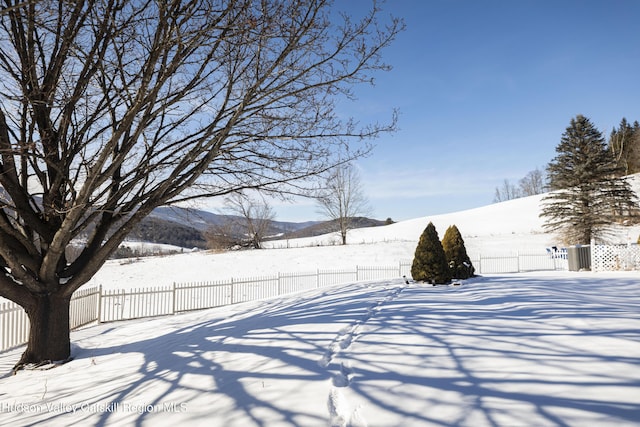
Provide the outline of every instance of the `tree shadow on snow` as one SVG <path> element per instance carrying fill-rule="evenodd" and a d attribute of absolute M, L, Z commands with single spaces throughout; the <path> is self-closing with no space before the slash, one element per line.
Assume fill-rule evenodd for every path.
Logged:
<path fill-rule="evenodd" d="M 632 424 L 640 420 L 640 378 L 638 374 L 640 329 L 616 325 L 617 321 L 638 323 L 637 307 L 640 302 L 640 281 L 617 278 L 611 288 L 603 288 L 602 279 L 588 277 L 552 279 L 511 275 L 479 278 L 460 288 L 414 288 L 404 293 L 401 305 L 387 307 L 392 316 L 381 316 L 370 323 L 360 342 L 363 349 L 377 347 L 375 356 L 354 349 L 349 355 L 351 366 L 358 367 L 357 378 L 350 385 L 363 402 L 387 412 L 396 414 L 403 424 L 456 425 L 521 425 L 574 425 L 581 420 L 599 421 L 609 425 L 624 423 Z M 392 363 L 394 359 L 402 361 L 414 360 L 410 367 Z M 391 387 L 396 392 L 396 399 L 388 399 Z M 396 343 L 414 336 L 406 345 Z"/>
<path fill-rule="evenodd" d="M 159 331 L 150 339 L 136 339 L 134 332 L 143 327 L 154 328 L 155 320 L 121 322 L 96 335 L 82 339 L 76 345 L 74 360 L 68 365 L 80 370 L 98 366 L 97 373 L 105 378 L 95 378 L 96 387 L 82 392 L 82 403 L 87 409 L 84 414 L 74 414 L 95 425 L 106 426 L 123 419 L 130 425 L 141 425 L 157 421 L 155 410 L 168 410 L 167 416 L 185 422 L 213 425 L 248 425 L 265 426 L 276 422 L 280 425 L 326 425 L 328 411 L 317 412 L 307 408 L 326 408 L 326 396 L 319 396 L 320 406 L 305 402 L 292 406 L 288 395 L 275 398 L 268 393 L 271 384 L 290 381 L 294 384 L 330 383 L 331 374 L 321 363 L 339 329 L 348 327 L 354 320 L 365 315 L 373 302 L 386 292 L 384 284 L 358 284 L 347 288 L 329 288 L 319 295 L 316 290 L 310 297 L 294 296 L 175 316 L 170 319 L 180 324 L 184 315 L 209 319 L 174 329 L 169 332 Z M 60 402 L 73 402 L 79 399 L 74 388 L 48 398 Z M 63 422 L 69 414 L 53 412 L 46 420 Z M 139 362 L 131 363 L 132 354 L 139 356 Z M 101 344 L 101 338 L 108 335 L 107 344 Z M 212 410 L 197 411 L 209 404 Z M 295 394 L 297 390 L 291 389 L 289 395 Z M 123 335 L 114 339 L 113 333 Z M 166 324 L 167 318 L 158 319 Z"/>
<path fill-rule="evenodd" d="M 407 425 L 473 425 L 478 418 L 486 425 L 512 425 L 519 415 L 532 415 L 535 420 L 519 419 L 522 424 L 570 425 L 565 414 L 588 414 L 587 420 L 615 420 L 632 423 L 640 419 L 638 406 L 606 395 L 607 390 L 622 388 L 638 391 L 640 355 L 624 351 L 624 342 L 638 343 L 640 330 L 612 327 L 619 320 L 635 317 L 640 300 L 638 280 L 616 279 L 614 288 L 603 289 L 601 280 L 582 277 L 553 279 L 513 275 L 476 278 L 459 287 L 405 286 L 401 280 L 390 283 L 364 283 L 270 300 L 176 316 L 159 324 L 168 330 L 158 330 L 151 338 L 137 340 L 134 335 L 141 327 L 156 328 L 155 320 L 120 323 L 109 327 L 107 344 L 100 344 L 101 334 L 82 339 L 73 363 L 79 369 L 108 364 L 109 369 L 97 370 L 96 388 L 82 394 L 86 405 L 132 402 L 145 396 L 144 405 L 159 407 L 173 403 L 180 414 L 165 414 L 183 422 L 234 425 L 326 425 L 329 414 L 326 408 L 327 395 L 317 395 L 318 402 L 293 402 L 296 392 L 304 398 L 306 386 L 327 391 L 342 362 L 353 368 L 352 379 L 335 385 L 346 388 L 366 408 Z M 156 421 L 157 412 L 127 413 L 129 425 L 142 425 Z M 107 426 L 123 414 L 104 410 L 95 423 L 95 414 L 85 414 L 95 425 Z M 58 400 L 77 399 L 74 388 L 54 396 Z M 178 326 L 185 315 L 199 319 L 188 327 Z M 49 421 L 64 421 L 67 413 L 49 416 Z M 118 360 L 129 363 L 133 355 L 140 361 L 120 368 Z M 275 385 L 290 384 L 292 388 L 284 391 Z M 595 373 L 593 367 L 612 367 Z M 196 411 L 209 405 L 212 410 Z M 112 333 L 124 335 L 114 340 Z M 634 377 L 625 375 L 632 368 Z"/>

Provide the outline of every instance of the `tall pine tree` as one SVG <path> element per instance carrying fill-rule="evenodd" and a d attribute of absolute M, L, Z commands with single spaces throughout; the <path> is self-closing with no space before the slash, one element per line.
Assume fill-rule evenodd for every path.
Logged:
<path fill-rule="evenodd" d="M 411 269 L 411 273 L 414 280 L 419 281 L 425 281 L 434 284 L 445 284 L 451 281 L 451 274 L 446 259 L 444 251 L 437 232 L 435 226 L 430 222 L 423 232 L 418 243 Z"/>
<path fill-rule="evenodd" d="M 442 244 L 446 259 L 453 278 L 462 279 L 466 279 L 472 277 L 475 271 L 470 259 L 466 251 L 464 241 L 461 234 L 456 226 L 454 225 L 448 227 L 442 239 Z"/>
<path fill-rule="evenodd" d="M 628 183 L 624 178 L 619 178 L 620 172 L 612 155 L 608 150 L 602 135 L 587 117 L 579 115 L 573 119 L 562 136 L 560 144 L 556 148 L 557 156 L 550 162 L 547 168 L 550 192 L 543 200 L 543 209 L 541 215 L 545 220 L 544 226 L 547 230 L 560 233 L 566 244 L 589 244 L 592 239 L 603 241 L 607 236 L 607 231 L 617 217 L 629 212 L 632 208 L 637 206 L 637 200 Z"/>

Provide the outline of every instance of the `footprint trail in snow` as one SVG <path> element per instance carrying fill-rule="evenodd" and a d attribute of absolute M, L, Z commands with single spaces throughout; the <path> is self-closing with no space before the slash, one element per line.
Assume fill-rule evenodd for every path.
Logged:
<path fill-rule="evenodd" d="M 342 328 L 318 363 L 322 367 L 333 371 L 331 388 L 328 400 L 328 405 L 331 427 L 367 427 L 367 423 L 359 406 L 352 410 L 347 399 L 341 390 L 350 386 L 355 372 L 349 360 L 339 363 L 339 369 L 330 367 L 341 352 L 347 350 L 358 337 L 360 328 L 379 312 L 384 304 L 393 301 L 403 290 L 402 286 L 391 288 L 384 298 L 369 307 L 363 317 L 352 324 Z"/>

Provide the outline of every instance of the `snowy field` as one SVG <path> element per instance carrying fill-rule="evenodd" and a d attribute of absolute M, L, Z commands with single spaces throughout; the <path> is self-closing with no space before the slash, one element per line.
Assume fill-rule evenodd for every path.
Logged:
<path fill-rule="evenodd" d="M 0 353 L 0 425 L 199 426 L 476 426 L 640 426 L 640 272 L 540 272 L 523 274 L 489 275 L 464 281 L 460 286 L 427 286 L 399 280 L 355 283 L 265 300 L 161 318 L 96 325 L 72 333 L 74 360 L 53 369 L 10 373 L 24 348 Z M 316 246 L 330 243 L 334 235 L 272 243 L 277 249 L 216 254 L 202 252 L 144 259 L 127 264 L 110 260 L 89 284 L 109 288 L 142 287 L 320 269 L 392 264 L 412 259 L 417 240 L 429 221 L 434 221 L 441 238 L 449 225 L 458 225 L 470 253 L 507 253 L 519 250 L 541 250 L 558 242 L 542 231 L 539 217 L 539 195 L 453 214 L 410 220 L 388 226 L 352 231 L 349 246 Z M 636 242 L 640 227 L 621 228 L 617 243 Z"/>
<path fill-rule="evenodd" d="M 167 317 L 94 326 L 72 333 L 74 361 L 50 370 L 8 373 L 22 351 L 18 349 L 0 355 L 0 420 L 3 425 L 24 426 L 44 422 L 48 425 L 244 426 L 638 426 L 640 419 L 640 283 L 637 273 L 544 273 L 478 277 L 458 286 L 427 286 L 399 281 L 351 284 L 280 298 Z"/>
<path fill-rule="evenodd" d="M 552 246 L 562 247 L 562 243 L 554 236 L 544 232 L 540 218 L 542 194 L 490 205 L 470 210 L 403 221 L 387 226 L 358 229 L 348 232 L 348 246 L 336 245 L 337 238 L 335 234 L 283 241 L 266 242 L 268 249 L 255 251 L 238 251 L 215 254 L 204 252 L 187 253 L 164 257 L 144 258 L 128 264 L 121 260 L 108 261 L 86 286 L 102 285 L 104 289 L 135 288 L 190 282 L 197 282 L 261 276 L 283 273 L 309 272 L 318 269 L 333 269 L 352 268 L 356 266 L 398 265 L 401 261 L 412 261 L 419 237 L 429 222 L 433 222 L 441 239 L 449 225 L 456 225 L 463 236 L 468 253 L 473 259 L 479 255 L 497 255 L 512 254 L 518 251 L 539 253 Z M 611 243 L 635 243 L 640 235 L 640 226 L 619 227 L 617 235 Z M 635 190 L 640 192 L 640 174 L 636 174 L 633 181 Z"/>

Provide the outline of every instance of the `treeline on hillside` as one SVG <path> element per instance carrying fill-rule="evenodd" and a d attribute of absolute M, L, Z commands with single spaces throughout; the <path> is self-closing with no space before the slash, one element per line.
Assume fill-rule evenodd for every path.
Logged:
<path fill-rule="evenodd" d="M 614 127 L 610 134 L 607 147 L 608 153 L 613 159 L 617 167 L 614 177 L 619 177 L 634 174 L 640 172 L 640 123 L 636 120 L 631 124 L 623 117 L 618 127 Z M 547 171 L 536 168 L 535 170 L 529 172 L 515 184 L 505 179 L 500 187 L 495 188 L 494 203 L 540 194 L 548 191 L 548 184 Z"/>
<path fill-rule="evenodd" d="M 130 233 L 129 237 L 136 240 L 154 243 L 160 243 L 178 246 L 185 248 L 206 248 L 206 242 L 201 232 L 193 228 L 181 225 L 177 223 L 156 218 L 146 218 Z"/>

